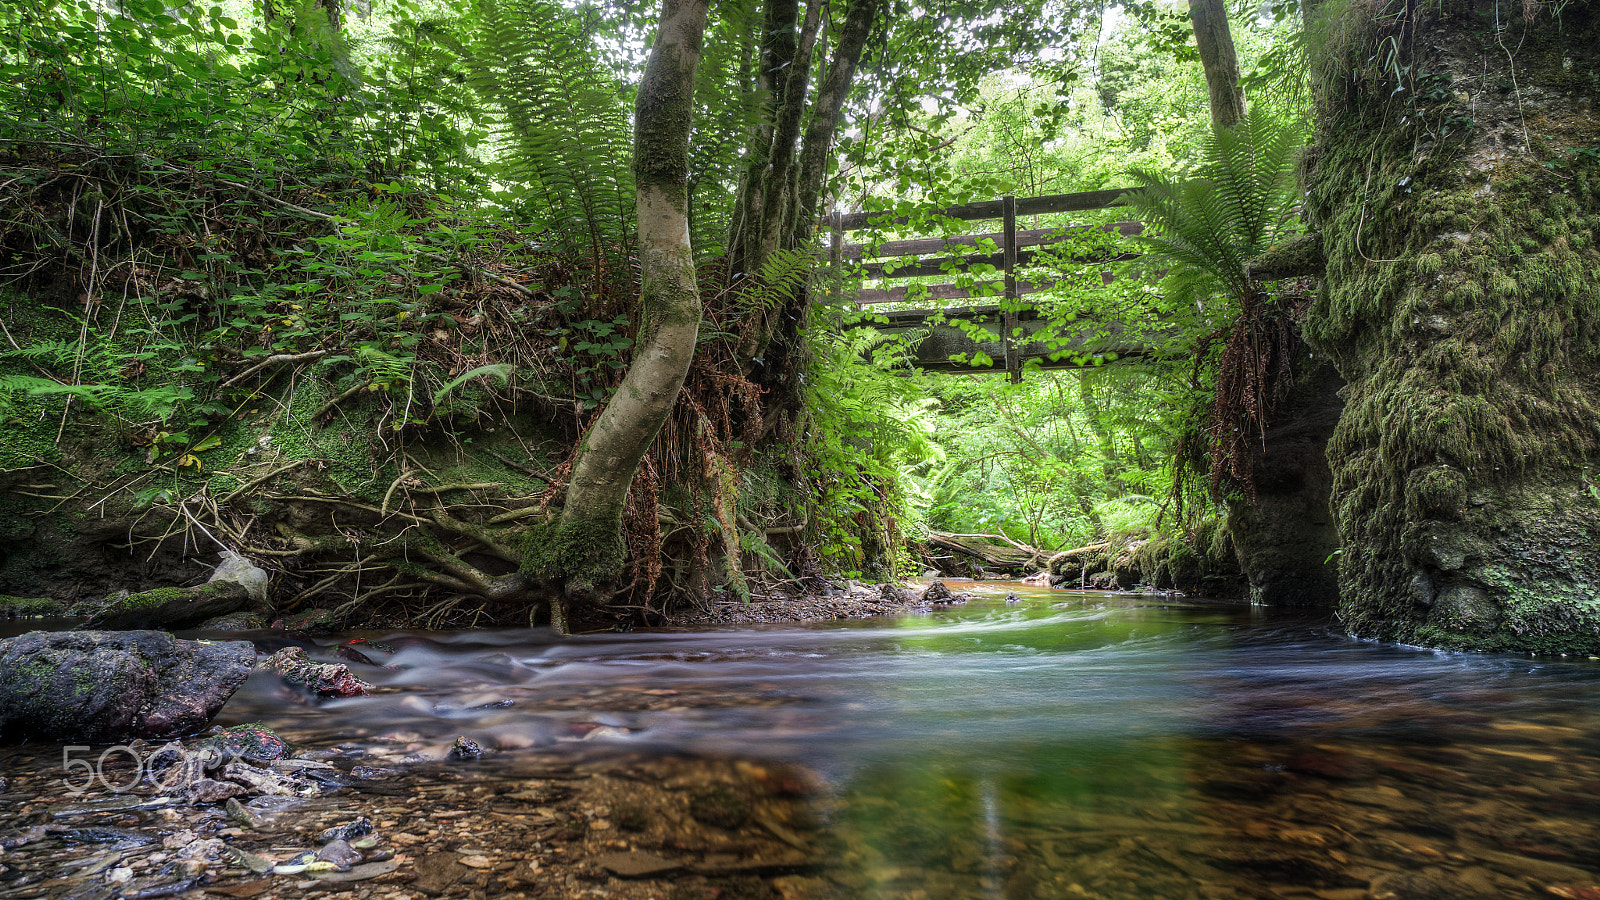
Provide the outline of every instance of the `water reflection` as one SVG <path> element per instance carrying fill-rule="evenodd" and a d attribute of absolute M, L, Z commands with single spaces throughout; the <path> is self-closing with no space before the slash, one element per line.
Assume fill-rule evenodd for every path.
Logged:
<path fill-rule="evenodd" d="M 1600 896 L 1600 720 L 1594 699 L 1600 669 L 1591 661 L 1438 653 L 1348 640 L 1326 619 L 1213 604 L 1039 591 L 1007 583 L 970 605 L 902 619 L 826 626 L 593 636 L 562 642 L 528 630 L 431 637 L 387 636 L 396 652 L 360 674 L 383 687 L 379 695 L 317 707 L 290 705 L 270 679 L 255 680 L 224 712 L 229 722 L 266 719 L 308 744 L 353 744 L 378 735 L 438 751 L 461 733 L 502 751 L 586 742 L 644 750 L 794 760 L 821 772 L 831 786 L 829 873 L 848 896 L 868 898 L 1065 897 L 1130 898 Z M 1024 596 L 1017 607 L 1000 602 L 1008 589 Z"/>

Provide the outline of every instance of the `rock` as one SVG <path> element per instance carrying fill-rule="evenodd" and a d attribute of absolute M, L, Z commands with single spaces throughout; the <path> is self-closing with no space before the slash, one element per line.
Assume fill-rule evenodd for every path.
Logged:
<path fill-rule="evenodd" d="M 192 626 L 206 620 L 240 610 L 251 602 L 246 588 L 232 582 L 212 582 L 198 587 L 178 588 L 163 588 L 135 594 L 120 593 L 107 599 L 98 610 L 94 611 L 83 627 L 92 629 L 181 628 Z"/>
<path fill-rule="evenodd" d="M 16 618 L 58 616 L 66 615 L 65 607 L 56 601 L 46 598 L 26 598 L 0 594 L 0 618 Z"/>
<path fill-rule="evenodd" d="M 365 695 L 372 685 L 355 678 L 345 664 L 320 664 L 311 661 L 302 647 L 286 647 L 272 654 L 262 662 L 262 667 L 274 671 L 288 684 L 320 697 L 348 697 Z"/>
<path fill-rule="evenodd" d="M 879 586 L 879 594 L 881 599 L 886 602 L 896 604 L 903 604 L 911 601 L 911 594 L 899 586 L 891 583 L 885 583 Z"/>
<path fill-rule="evenodd" d="M 234 798 L 246 794 L 247 790 L 244 786 L 230 782 L 219 781 L 203 777 L 187 787 L 186 798 L 190 805 L 197 805 L 215 803 Z"/>
<path fill-rule="evenodd" d="M 342 869 L 348 869 L 362 860 L 362 854 L 350 846 L 348 842 L 342 839 L 335 839 L 322 847 L 317 853 L 317 859 L 332 863 Z"/>
<path fill-rule="evenodd" d="M 365 816 L 361 816 L 346 824 L 326 829 L 321 833 L 320 838 L 323 842 L 344 841 L 349 841 L 369 835 L 373 832 L 374 828 L 372 821 Z"/>
<path fill-rule="evenodd" d="M 1491 633 L 1499 623 L 1500 611 L 1493 599 L 1483 589 L 1470 585 L 1457 585 L 1440 590 L 1428 618 L 1429 623 L 1454 631 L 1482 634 Z"/>
<path fill-rule="evenodd" d="M 12 736 L 28 736 L 65 741 L 116 742 L 135 738 L 158 739 L 197 731 L 207 724 L 248 676 L 255 662 L 255 647 L 248 642 L 211 643 L 181 640 L 161 631 L 108 632 L 79 631 L 51 633 L 35 632 L 0 642 L 0 730 Z"/>
<path fill-rule="evenodd" d="M 355 866 L 344 872 L 326 872 L 318 874 L 317 883 L 341 883 L 363 881 L 373 879 L 397 871 L 399 867 L 399 862 L 391 861 L 376 861 Z"/>
<path fill-rule="evenodd" d="M 1021 598 L 1016 593 L 1012 592 L 1006 595 L 1005 599 L 1005 603 L 1010 604 L 1016 604 L 1021 602 Z"/>
<path fill-rule="evenodd" d="M 749 798 L 742 792 L 728 785 L 716 784 L 697 791 L 690 796 L 689 808 L 691 816 L 698 821 L 715 827 L 733 830 L 742 826 L 750 819 L 751 807 Z"/>
<path fill-rule="evenodd" d="M 922 594 L 919 599 L 922 604 L 947 604 L 954 601 L 954 595 L 942 581 L 934 581 Z"/>
<path fill-rule="evenodd" d="M 295 632 L 311 633 L 331 630 L 337 625 L 337 618 L 332 610 L 313 608 L 274 621 L 270 627 Z"/>
<path fill-rule="evenodd" d="M 216 751 L 218 764 L 242 758 L 247 760 L 268 762 L 289 757 L 292 752 L 288 744 L 271 729 L 260 723 L 251 723 L 218 730 L 196 747 L 201 750 L 210 749 Z"/>
<path fill-rule="evenodd" d="M 257 605 L 266 606 L 268 599 L 268 589 L 270 578 L 266 571 L 256 566 L 248 559 L 232 551 L 223 550 L 218 554 L 222 561 L 213 572 L 207 584 L 220 583 L 232 583 L 244 588 L 250 600 Z"/>
<path fill-rule="evenodd" d="M 470 869 L 460 864 L 461 855 L 453 852 L 436 852 L 419 855 L 413 863 L 417 879 L 410 886 L 419 892 L 430 895 L 442 894 L 454 887 L 471 873 Z"/>
<path fill-rule="evenodd" d="M 257 630 L 266 628 L 266 620 L 264 616 L 256 611 L 242 610 L 225 615 L 215 617 L 206 620 L 195 627 L 199 630 L 222 631 L 246 631 Z"/>
<path fill-rule="evenodd" d="M 603 854 L 593 859 L 595 865 L 620 878 L 647 878 L 678 871 L 682 865 L 643 850 L 631 852 L 615 852 Z"/>

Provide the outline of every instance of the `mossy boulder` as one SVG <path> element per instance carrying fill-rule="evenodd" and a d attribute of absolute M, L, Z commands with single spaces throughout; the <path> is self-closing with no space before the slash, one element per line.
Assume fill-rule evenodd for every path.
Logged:
<path fill-rule="evenodd" d="M 257 653 L 250 642 L 215 643 L 181 640 L 160 631 L 78 631 L 70 632 L 34 632 L 0 642 L 0 729 L 9 739 L 30 737 L 61 741 L 116 742 L 136 738 L 161 739 L 200 731 L 216 714 L 252 671 Z"/>
<path fill-rule="evenodd" d="M 157 627 L 173 629 L 194 626 L 208 619 L 241 610 L 251 603 L 249 591 L 242 585 L 229 581 L 215 581 L 197 587 L 181 588 L 164 588 L 138 593 L 121 593 L 108 598 L 90 617 L 84 627 L 99 629 L 124 629 Z"/>

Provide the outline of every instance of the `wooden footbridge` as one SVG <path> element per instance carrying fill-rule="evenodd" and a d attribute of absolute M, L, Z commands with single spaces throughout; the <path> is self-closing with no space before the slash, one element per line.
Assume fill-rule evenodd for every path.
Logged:
<path fill-rule="evenodd" d="M 831 301 L 865 310 L 881 305 L 968 299 L 978 301 L 962 307 L 873 310 L 845 327 L 870 327 L 887 336 L 923 333 L 912 349 L 914 364 L 926 370 L 955 373 L 1006 372 L 1013 382 L 1020 381 L 1022 361 L 1037 358 L 1043 368 L 1075 368 L 1098 365 L 1111 358 L 1146 355 L 1148 348 L 1096 322 L 1070 333 L 1047 328 L 1048 319 L 1017 299 L 1055 287 L 1056 282 L 1018 281 L 1017 268 L 1030 264 L 1050 245 L 1077 239 L 1093 229 L 1129 237 L 1143 232 L 1139 222 L 1017 230 L 1017 218 L 1118 207 L 1124 189 L 1025 198 L 1011 197 L 935 210 L 932 215 L 966 221 L 1002 220 L 1002 231 L 953 237 L 900 240 L 873 245 L 843 243 L 847 231 L 909 225 L 909 217 L 870 212 L 834 213 L 828 222 L 832 232 L 830 261 L 834 277 Z M 879 282 L 913 278 L 950 277 L 954 272 L 998 273 L 1002 278 L 972 282 L 973 288 L 953 282 L 930 285 L 873 287 L 850 293 L 844 289 L 847 268 L 863 279 Z M 1138 253 L 1093 250 L 1066 257 L 1072 264 L 1097 265 L 1134 259 Z M 1103 270 L 1101 277 L 1107 285 L 1115 276 Z M 966 329 L 952 322 L 970 323 Z"/>

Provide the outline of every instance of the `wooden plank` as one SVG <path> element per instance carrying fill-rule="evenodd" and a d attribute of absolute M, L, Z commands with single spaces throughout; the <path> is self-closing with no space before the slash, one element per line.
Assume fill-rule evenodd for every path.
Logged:
<path fill-rule="evenodd" d="M 840 249 L 845 259 L 884 258 L 947 252 L 958 246 L 975 247 L 982 240 L 992 241 L 995 246 L 1003 246 L 1004 232 L 939 238 L 916 239 L 887 242 L 871 249 L 870 257 L 865 257 L 868 247 L 862 244 L 846 244 Z M 1082 225 L 1017 231 L 1017 248 L 1041 246 L 1059 242 L 1095 228 L 1108 233 L 1115 232 L 1124 236 L 1133 236 L 1143 233 L 1143 222 L 1119 222 L 1100 226 Z"/>
<path fill-rule="evenodd" d="M 982 281 L 978 285 L 994 285 L 992 293 L 976 294 L 955 284 L 930 285 L 926 294 L 918 295 L 912 299 L 948 300 L 955 299 L 997 299 L 1003 296 L 1003 285 L 997 281 Z M 906 287 L 878 289 L 861 289 L 855 296 L 855 302 L 860 305 L 870 305 L 906 301 L 908 291 Z M 1023 296 L 1049 290 L 1060 282 L 1055 281 L 1043 282 L 1022 281 L 1018 283 L 1017 296 Z M 1104 270 L 1100 273 L 1103 285 L 1108 286 L 1117 280 L 1116 272 Z M 1154 274 L 1151 280 L 1157 281 L 1166 274 L 1164 270 Z"/>
<path fill-rule="evenodd" d="M 1021 383 L 1020 361 L 1013 343 L 1012 334 L 1016 326 L 1015 303 L 1018 296 L 1015 274 L 1017 253 L 1016 200 L 1014 196 L 1008 195 L 1002 198 L 1003 229 L 1004 239 L 1003 251 L 1004 257 L 1004 318 L 1002 331 L 1005 365 L 1011 384 Z"/>
<path fill-rule="evenodd" d="M 1003 271 L 1004 253 L 941 257 L 897 265 L 892 272 L 887 271 L 891 263 L 879 262 L 861 264 L 857 272 L 858 277 L 869 280 L 878 279 L 888 280 L 918 277 L 940 277 L 967 270 L 974 265 L 987 263 L 997 271 Z M 1093 253 L 1076 254 L 1066 257 L 1066 261 L 1085 265 L 1127 261 L 1139 258 L 1142 254 L 1135 251 L 1113 254 L 1108 251 L 1097 251 Z M 1031 265 L 1040 253 L 1034 250 L 1018 250 L 1017 266 Z M 953 271 L 946 270 L 948 264 Z"/>
<path fill-rule="evenodd" d="M 980 299 L 999 300 L 1003 295 L 1003 283 L 998 281 L 979 282 L 979 285 L 994 285 L 993 293 L 975 293 L 956 284 L 947 284 L 928 286 L 926 292 L 917 294 L 913 299 L 918 300 L 928 299 L 933 300 Z M 883 289 L 865 289 L 856 294 L 856 303 L 865 305 L 906 301 L 908 290 L 907 286 Z M 1048 290 L 1056 285 L 1056 281 L 1042 282 L 1023 281 L 1017 283 L 1016 290 L 1017 296 L 1023 296 Z"/>
<path fill-rule="evenodd" d="M 1016 213 L 1021 216 L 1040 215 L 1111 208 L 1121 205 L 1118 201 L 1130 188 L 1117 188 L 1103 191 L 1081 192 L 1018 199 Z M 997 200 L 972 203 L 936 210 L 937 214 L 966 221 L 1000 218 L 1003 214 L 1002 203 Z M 908 224 L 909 216 L 890 217 L 886 212 L 855 212 L 841 215 L 840 223 L 841 230 L 850 231 L 864 228 Z"/>

